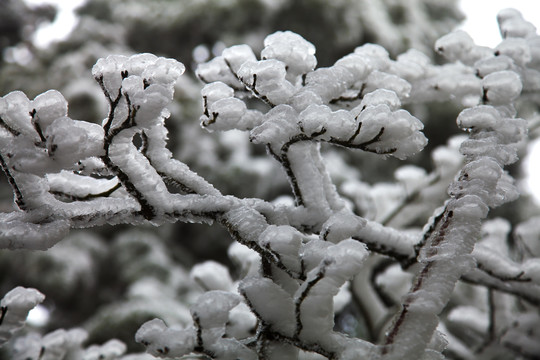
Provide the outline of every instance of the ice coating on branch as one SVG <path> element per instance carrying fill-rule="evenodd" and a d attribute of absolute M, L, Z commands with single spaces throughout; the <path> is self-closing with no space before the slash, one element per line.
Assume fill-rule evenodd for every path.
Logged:
<path fill-rule="evenodd" d="M 353 113 L 359 110 L 364 109 L 370 106 L 386 105 L 391 109 L 395 111 L 401 106 L 401 102 L 398 96 L 394 91 L 386 89 L 378 89 L 373 91 L 366 94 L 363 98 L 360 104 L 357 108 L 353 109 Z"/>
<path fill-rule="evenodd" d="M 327 240 L 334 243 L 347 239 L 359 233 L 362 228 L 366 225 L 367 221 L 364 219 L 348 212 L 349 211 L 341 211 L 334 214 L 323 224 L 322 228 L 321 237 L 323 240 Z"/>
<path fill-rule="evenodd" d="M 226 62 L 226 63 L 234 73 L 238 72 L 242 64 L 248 61 L 256 61 L 257 59 L 250 46 L 243 44 L 245 45 L 237 45 L 224 49 L 221 55 Z"/>
<path fill-rule="evenodd" d="M 36 333 L 31 333 L 23 337 L 16 340 L 14 346 L 15 360 L 38 359 L 49 360 L 53 360 L 69 358 L 86 359 L 84 351 L 82 347 L 83 342 L 87 340 L 89 334 L 81 328 L 75 328 L 69 330 L 59 329 L 42 336 Z M 116 356 L 112 357 L 102 357 L 105 359 L 116 359 Z"/>
<path fill-rule="evenodd" d="M 173 328 L 169 328 L 161 319 L 155 319 L 145 323 L 140 327 L 135 336 L 136 341 L 143 344 L 146 348 L 147 352 L 156 357 L 180 357 L 193 351 L 196 345 L 196 332 L 194 328 L 179 329 Z"/>
<path fill-rule="evenodd" d="M 344 110 L 340 110 L 333 112 L 328 106 L 322 105 L 314 105 L 310 105 L 299 114 L 299 126 L 306 135 L 311 136 L 315 134 L 323 132 L 323 133 L 317 137 L 328 141 L 332 138 L 342 139 L 353 134 L 357 126 L 354 118 L 350 113 Z"/>
<path fill-rule="evenodd" d="M 38 142 L 41 140 L 32 123 L 32 106 L 30 101 L 22 91 L 13 91 L 3 97 L 0 103 L 0 116 L 9 129 L 12 129 L 11 133 L 21 133 L 30 139 L 34 142 Z"/>
<path fill-rule="evenodd" d="M 271 326 L 274 330 L 287 336 L 292 336 L 295 328 L 295 320 L 294 303 L 292 298 L 285 290 L 268 278 L 250 277 L 244 279 L 239 286 L 240 293 L 245 297 L 248 304 L 255 314 Z"/>
<path fill-rule="evenodd" d="M 390 66 L 391 62 L 388 51 L 383 47 L 379 45 L 375 44 L 364 44 L 354 50 L 354 54 L 362 57 L 366 59 L 370 68 L 370 72 L 376 70 L 383 71 L 387 70 Z"/>
<path fill-rule="evenodd" d="M 55 90 L 50 90 L 39 95 L 33 100 L 32 105 L 36 112 L 35 117 L 42 130 L 44 130 L 57 119 L 67 116 L 68 106 L 67 102 L 61 93 Z"/>
<path fill-rule="evenodd" d="M 59 163 L 58 165 L 63 168 L 67 168 L 75 163 L 80 159 L 84 159 L 90 157 L 97 157 L 103 154 L 103 137 L 104 135 L 102 127 L 96 124 L 81 121 L 73 120 L 67 117 L 56 118 L 56 120 L 46 128 L 44 136 L 46 136 L 49 156 Z"/>
<path fill-rule="evenodd" d="M 239 339 L 239 340 L 247 338 L 252 335 L 256 328 L 258 320 L 248 307 L 245 302 L 241 302 L 229 312 L 229 317 L 226 325 L 226 335 L 227 337 Z"/>
<path fill-rule="evenodd" d="M 206 85 L 200 92 L 203 97 L 204 107 L 204 113 L 201 117 L 201 125 L 209 130 L 229 130 L 234 129 L 245 130 L 249 130 L 258 125 L 262 122 L 262 114 L 255 110 L 251 110 L 247 109 L 245 102 L 234 97 L 234 91 L 230 86 L 218 81 Z"/>
<path fill-rule="evenodd" d="M 328 68 L 320 68 L 307 74 L 305 81 L 306 85 L 302 91 L 311 91 L 320 97 L 326 104 L 347 90 L 349 86 L 353 84 L 355 79 L 350 71 L 344 67 L 340 66 L 336 66 Z"/>
<path fill-rule="evenodd" d="M 494 50 L 497 56 L 507 56 L 513 60 L 518 66 L 524 66 L 532 60 L 530 47 L 528 43 L 525 39 L 519 38 L 511 38 L 503 40 Z"/>
<path fill-rule="evenodd" d="M 83 360 L 112 360 L 117 359 L 121 355 L 125 353 L 127 348 L 125 344 L 120 341 L 115 339 L 111 339 L 102 345 L 93 345 L 87 348 L 84 354 Z"/>
<path fill-rule="evenodd" d="M 297 77 L 308 72 L 313 71 L 317 63 L 315 56 L 315 49 L 314 45 L 304 39 L 299 35 L 289 31 L 283 32 L 279 31 L 266 37 L 264 41 L 264 48 L 261 52 L 261 59 L 276 59 L 281 61 L 287 65 L 287 79 L 294 84 Z"/>
<path fill-rule="evenodd" d="M 292 106 L 281 104 L 269 111 L 265 116 L 265 121 L 260 125 L 251 130 L 250 135 L 250 141 L 255 143 L 278 144 L 282 145 L 288 141 L 299 129 L 298 125 L 295 123 L 296 113 Z"/>
<path fill-rule="evenodd" d="M 460 61 L 470 66 L 480 59 L 487 57 L 491 55 L 491 48 L 476 46 L 469 34 L 462 30 L 457 30 L 440 38 L 435 44 L 435 50 L 446 58 L 451 61 Z"/>
<path fill-rule="evenodd" d="M 462 128 L 467 129 L 480 129 L 495 130 L 501 120 L 501 115 L 496 109 L 491 106 L 482 105 L 464 110 L 459 115 L 457 119 L 457 125 Z"/>
<path fill-rule="evenodd" d="M 301 272 L 301 265 L 299 257 L 299 252 L 304 236 L 303 234 L 294 228 L 289 226 L 280 226 L 270 225 L 260 234 L 258 241 L 261 246 L 279 254 L 279 257 L 283 264 L 293 271 L 297 272 Z"/>
<path fill-rule="evenodd" d="M 1 345 L 8 341 L 13 335 L 17 331 L 23 327 L 29 311 L 44 300 L 45 296 L 35 289 L 29 288 L 24 288 L 19 286 L 5 294 L 0 303 L 0 345 Z"/>
<path fill-rule="evenodd" d="M 70 229 L 70 225 L 68 221 L 62 219 L 40 224 L 33 223 L 27 219 L 13 219 L 0 214 L 0 232 L 2 236 L 0 239 L 0 248 L 13 250 L 16 249 L 42 250 L 48 249 L 54 245 L 68 234 Z"/>
<path fill-rule="evenodd" d="M 191 269 L 190 277 L 205 290 L 228 290 L 232 289 L 233 283 L 227 268 L 221 264 L 214 261 L 207 261 L 196 265 Z"/>
<path fill-rule="evenodd" d="M 501 56 L 492 57 L 484 59 L 479 60 L 474 64 L 477 74 L 482 78 L 489 74 L 500 71 L 511 70 L 515 67 L 511 58 L 505 55 L 499 55 Z"/>
<path fill-rule="evenodd" d="M 500 10 L 497 16 L 497 20 L 499 24 L 500 34 L 504 39 L 509 38 L 526 38 L 532 36 L 536 34 L 536 28 L 531 22 L 525 21 L 521 13 L 514 9 L 509 9 Z"/>
<path fill-rule="evenodd" d="M 391 64 L 392 73 L 408 81 L 415 80 L 420 78 L 426 74 L 428 65 L 429 65 L 431 60 L 427 55 L 420 51 L 413 49 L 411 49 L 406 52 L 397 56 L 397 61 Z"/>
<path fill-rule="evenodd" d="M 358 273 L 364 260 L 368 254 L 363 244 L 353 240 L 345 240 L 337 244 L 327 247 L 326 252 L 318 266 L 309 272 L 306 281 L 296 292 L 295 299 L 301 322 L 301 329 L 296 329 L 300 337 L 309 341 L 319 341 L 332 332 L 334 324 L 333 303 L 333 297 L 337 294 L 344 283 Z"/>
<path fill-rule="evenodd" d="M 239 78 L 256 96 L 268 101 L 272 104 L 279 104 L 286 103 L 295 92 L 295 87 L 286 78 L 286 63 L 275 59 L 268 60 L 254 61 L 247 61 L 241 66 L 237 74 Z"/>
<path fill-rule="evenodd" d="M 427 144 L 427 140 L 424 135 L 419 131 L 423 129 L 423 124 L 416 118 L 404 110 L 398 110 L 394 112 L 385 104 L 371 106 L 362 111 L 358 117 L 358 121 L 362 124 L 359 133 L 354 142 L 358 144 L 366 144 L 367 149 L 372 149 L 378 153 L 389 153 L 398 158 L 403 159 L 421 150 Z"/>
<path fill-rule="evenodd" d="M 255 251 L 251 249 L 244 245 L 237 242 L 233 242 L 228 249 L 228 255 L 231 260 L 236 264 L 240 271 L 245 277 L 249 276 L 253 276 L 257 274 L 260 266 L 261 259 L 259 254 Z"/>
<path fill-rule="evenodd" d="M 386 89 L 394 92 L 399 98 L 403 99 L 408 97 L 410 93 L 411 89 L 410 83 L 403 79 L 395 75 L 386 73 L 379 71 L 374 71 L 366 78 L 365 89 L 365 93 L 374 91 L 378 89 Z"/>
<path fill-rule="evenodd" d="M 340 59 L 334 65 L 342 67 L 346 69 L 353 75 L 355 79 L 362 79 L 366 77 L 372 69 L 372 67 L 365 58 L 358 54 L 353 53 L 345 56 Z"/>
<path fill-rule="evenodd" d="M 514 101 L 520 94 L 522 89 L 522 83 L 519 75 L 512 71 L 499 71 L 487 75 L 482 81 L 482 85 L 484 89 L 484 95 L 490 103 L 495 104 L 493 105 L 503 104 Z"/>
<path fill-rule="evenodd" d="M 221 81 L 233 87 L 238 88 L 242 88 L 243 84 L 231 70 L 223 56 L 219 56 L 205 63 L 199 64 L 196 71 L 197 76 L 204 82 L 209 83 L 216 81 Z M 251 61 L 255 61 L 254 59 Z"/>
<path fill-rule="evenodd" d="M 192 307 L 191 312 L 197 326 L 202 329 L 204 340 L 211 344 L 222 338 L 225 332 L 225 324 L 228 319 L 229 312 L 240 303 L 241 299 L 239 295 L 224 291 L 215 290 L 207 292 L 200 296 Z"/>

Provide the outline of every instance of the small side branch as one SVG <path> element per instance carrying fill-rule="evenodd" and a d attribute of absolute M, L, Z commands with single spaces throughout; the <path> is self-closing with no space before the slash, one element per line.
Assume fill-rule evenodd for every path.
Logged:
<path fill-rule="evenodd" d="M 301 307 L 304 301 L 308 296 L 313 287 L 324 277 L 326 271 L 326 267 L 330 264 L 325 262 L 321 267 L 314 278 L 308 282 L 306 286 L 300 295 L 295 301 L 295 315 L 296 325 L 295 332 L 293 338 L 298 339 L 301 332 L 303 328 L 303 324 L 301 320 Z"/>
<path fill-rule="evenodd" d="M 12 175 L 8 166 L 1 154 L 0 155 L 0 165 L 7 178 L 15 197 L 15 202 L 18 207 L 22 210 L 26 210 L 27 208 L 26 204 L 23 197 L 22 193 L 19 188 L 17 184 L 13 175 Z"/>

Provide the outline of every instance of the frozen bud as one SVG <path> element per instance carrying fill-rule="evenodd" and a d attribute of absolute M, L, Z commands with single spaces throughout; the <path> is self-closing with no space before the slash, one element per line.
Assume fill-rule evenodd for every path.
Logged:
<path fill-rule="evenodd" d="M 495 104 L 507 104 L 512 102 L 520 95 L 522 88 L 522 83 L 519 75 L 512 71 L 500 71 L 487 75 L 482 81 L 482 85 L 484 89 L 485 96 L 490 103 Z"/>
<path fill-rule="evenodd" d="M 501 120 L 501 117 L 498 111 L 494 107 L 485 105 L 481 105 L 463 110 L 459 115 L 457 119 L 457 124 L 460 128 L 467 129 L 490 129 L 492 130 L 496 128 Z"/>
<path fill-rule="evenodd" d="M 92 68 L 92 73 L 94 77 L 107 93 L 110 98 L 114 100 L 118 94 L 123 78 L 130 74 L 129 73 L 126 68 L 127 67 L 128 57 L 120 55 L 111 55 L 106 58 L 100 58 Z"/>
<path fill-rule="evenodd" d="M 281 104 L 275 107 L 265 114 L 266 120 L 250 132 L 250 140 L 255 143 L 270 144 L 283 144 L 299 131 L 299 130 L 296 120 L 298 115 L 294 109 L 290 106 Z"/>
<path fill-rule="evenodd" d="M 234 90 L 228 85 L 220 81 L 216 81 L 209 84 L 205 85 L 201 91 L 201 95 L 207 99 L 205 100 L 209 103 L 225 98 L 234 97 Z"/>
<path fill-rule="evenodd" d="M 0 345 L 10 339 L 14 332 L 21 328 L 23 326 L 29 311 L 44 300 L 45 296 L 35 289 L 30 288 L 16 287 L 5 295 L 0 302 L 1 317 L 2 319 L 0 330 Z"/>
<path fill-rule="evenodd" d="M 390 109 L 395 110 L 399 109 L 401 105 L 399 98 L 395 92 L 391 90 L 385 89 L 378 89 L 373 91 L 366 94 L 363 98 L 359 106 L 351 111 L 356 114 L 358 114 L 364 109 L 370 106 L 375 106 L 383 104 L 388 106 Z"/>
<path fill-rule="evenodd" d="M 30 101 L 22 91 L 13 91 L 3 97 L 2 105 L 0 107 L 0 116 L 9 128 L 16 132 L 21 133 L 33 140 L 35 142 L 39 142 L 40 138 L 32 124 L 32 109 Z"/>
<path fill-rule="evenodd" d="M 466 174 L 469 181 L 473 179 L 478 179 L 482 180 L 484 187 L 491 188 L 489 187 L 495 188 L 496 185 L 503 172 L 503 170 L 499 164 L 493 158 L 487 157 L 482 157 L 465 165 L 463 169 L 463 173 Z"/>
<path fill-rule="evenodd" d="M 465 98 L 467 97 L 480 98 L 482 94 L 482 80 L 473 74 L 460 72 L 457 71 L 454 73 L 450 71 L 438 77 L 435 86 L 435 90 L 451 95 L 450 98 Z"/>
<path fill-rule="evenodd" d="M 509 57 L 514 60 L 514 62 L 520 66 L 524 66 L 531 61 L 532 58 L 529 46 L 525 39 L 513 38 L 502 40 L 502 42 L 495 48 L 495 55 L 504 55 Z"/>
<path fill-rule="evenodd" d="M 157 83 L 167 85 L 173 85 L 185 71 L 185 66 L 181 63 L 174 59 L 160 57 L 153 63 L 146 66 L 142 72 L 141 76 L 147 83 L 152 84 Z"/>
<path fill-rule="evenodd" d="M 126 69 L 130 75 L 141 75 L 146 68 L 152 65 L 156 62 L 158 58 L 156 55 L 149 53 L 142 53 L 133 55 L 126 59 L 125 64 Z"/>
<path fill-rule="evenodd" d="M 388 51 L 383 47 L 379 45 L 375 44 L 366 44 L 358 47 L 354 50 L 354 54 L 358 55 L 364 58 L 370 68 L 370 72 L 376 70 L 383 71 L 389 68 L 391 62 Z"/>
<path fill-rule="evenodd" d="M 356 121 L 353 116 L 349 111 L 343 110 L 337 110 L 339 111 L 332 112 L 325 126 L 326 130 L 327 130 L 322 136 L 325 140 L 329 140 L 333 138 L 338 139 L 349 139 L 354 133 L 357 127 Z"/>
<path fill-rule="evenodd" d="M 423 125 L 419 120 L 404 110 L 399 110 L 393 113 L 387 105 L 376 105 L 378 106 L 369 107 L 360 114 L 358 121 L 362 123 L 360 134 L 355 138 L 355 143 L 365 144 L 366 148 L 370 151 L 385 154 L 390 154 L 400 159 L 403 159 L 421 150 L 427 144 L 427 140 L 421 132 Z"/>
<path fill-rule="evenodd" d="M 305 109 L 311 105 L 319 105 L 323 103 L 323 101 L 320 96 L 313 91 L 305 89 L 296 93 L 291 100 L 290 104 L 298 111 L 300 112 Z"/>
<path fill-rule="evenodd" d="M 169 328 L 161 319 L 155 319 L 145 323 L 140 327 L 135 336 L 135 340 L 145 346 L 148 353 L 154 356 L 161 357 L 180 357 L 190 353 L 194 350 L 196 343 L 196 332 L 194 328 L 180 329 Z"/>
<path fill-rule="evenodd" d="M 397 61 L 391 64 L 392 73 L 393 73 L 404 79 L 409 80 L 417 79 L 425 74 L 428 66 L 430 65 L 431 61 L 429 57 L 423 53 L 419 51 L 414 49 L 410 49 L 405 53 L 401 54 L 397 57 Z"/>
<path fill-rule="evenodd" d="M 315 55 L 315 49 L 314 45 L 307 41 L 299 35 L 289 31 L 283 32 L 279 31 L 266 37 L 264 41 L 264 48 L 261 53 L 261 58 L 266 59 L 276 59 L 281 61 L 287 65 L 287 79 L 294 83 L 294 79 L 300 75 L 310 72 L 315 68 L 317 61 Z"/>
<path fill-rule="evenodd" d="M 464 155 L 472 157 L 483 156 L 491 156 L 502 164 L 510 164 L 518 160 L 516 146 L 512 144 L 506 145 L 498 144 L 499 138 L 494 135 L 493 136 L 480 139 L 468 139 L 463 142 L 460 147 L 460 153 Z"/>
<path fill-rule="evenodd" d="M 197 76 L 204 82 L 209 83 L 219 81 L 223 82 L 231 86 L 238 87 L 243 87 L 242 84 L 232 72 L 225 60 L 222 56 L 219 56 L 205 63 L 199 64 L 196 70 Z"/>
<path fill-rule="evenodd" d="M 269 225 L 261 234 L 258 241 L 261 246 L 277 253 L 285 266 L 296 272 L 301 272 L 301 266 L 299 256 L 299 252 L 303 236 L 300 232 L 292 227 L 283 225 L 281 226 Z"/>
<path fill-rule="evenodd" d="M 202 117 L 204 120 L 200 123 L 204 127 L 208 127 L 214 124 L 218 126 L 211 126 L 212 129 L 226 130 L 235 128 L 235 123 L 237 123 L 247 111 L 245 103 L 239 99 L 230 97 L 228 98 L 224 98 L 209 104 L 207 108 L 208 115 Z"/>
<path fill-rule="evenodd" d="M 219 328 L 218 333 L 218 338 L 212 340 L 215 341 L 223 335 L 225 331 L 225 325 L 229 316 L 229 311 L 238 305 L 242 299 L 239 295 L 229 292 L 216 290 L 207 292 L 198 297 L 196 303 L 192 306 L 191 311 L 193 318 L 197 320 L 200 326 L 205 330 L 215 328 Z"/>
<path fill-rule="evenodd" d="M 320 236 L 325 240 L 336 243 L 345 239 L 347 239 L 359 233 L 362 228 L 366 225 L 366 220 L 349 212 L 337 212 L 330 217 L 323 225 L 323 230 Z"/>
<path fill-rule="evenodd" d="M 472 221 L 475 219 L 482 219 L 486 217 L 489 210 L 489 208 L 482 200 L 480 196 L 467 194 L 453 201 L 451 206 L 448 208 L 453 211 L 454 218 L 458 221 L 462 220 L 467 221 Z"/>
<path fill-rule="evenodd" d="M 256 61 L 257 59 L 250 46 L 243 44 L 245 45 L 238 45 L 227 48 L 223 50 L 222 56 L 232 71 L 236 73 L 238 72 L 242 64 L 248 61 Z"/>
<path fill-rule="evenodd" d="M 476 71 L 477 75 L 482 78 L 494 72 L 506 70 L 512 70 L 514 66 L 513 62 L 511 58 L 505 55 L 501 55 L 499 56 L 486 58 L 478 61 L 474 64 Z"/>
<path fill-rule="evenodd" d="M 103 151 L 103 141 L 104 135 L 102 127 L 96 124 L 82 121 L 73 120 L 67 117 L 62 117 L 54 121 L 46 130 L 44 134 L 47 140 L 48 154 L 55 160 L 64 166 L 71 166 L 79 160 L 89 157 L 102 155 Z"/>
<path fill-rule="evenodd" d="M 205 290 L 230 290 L 234 286 L 228 270 L 225 266 L 214 261 L 207 261 L 205 262 L 194 266 L 191 271 L 190 277 Z"/>
<path fill-rule="evenodd" d="M 123 94 L 130 98 L 132 105 L 134 100 L 139 100 L 145 96 L 142 94 L 144 90 L 144 86 L 143 79 L 139 76 L 135 75 L 131 75 L 122 80 L 122 90 Z"/>
<path fill-rule="evenodd" d="M 61 93 L 55 90 L 50 90 L 37 96 L 33 101 L 31 106 L 35 109 L 35 114 L 34 116 L 43 131 L 56 119 L 62 117 L 67 116 L 68 106 L 67 102 Z"/>
<path fill-rule="evenodd" d="M 332 67 L 330 68 L 321 68 L 309 73 L 306 77 L 306 90 L 311 91 L 318 95 L 324 102 L 328 102 L 341 96 L 348 88 L 354 82 L 353 74 L 343 67 Z"/>
<path fill-rule="evenodd" d="M 326 126 L 326 124 L 332 113 L 331 109 L 325 105 L 309 105 L 305 110 L 300 113 L 298 117 L 299 121 L 299 126 L 306 135 L 311 136 L 316 133 L 320 133 Z"/>
<path fill-rule="evenodd" d="M 472 51 L 475 46 L 473 39 L 471 38 L 469 34 L 461 30 L 457 30 L 446 35 L 437 40 L 435 44 L 435 50 L 444 56 L 451 61 L 461 60 L 468 57 L 468 54 Z"/>
<path fill-rule="evenodd" d="M 368 252 L 364 244 L 356 240 L 347 239 L 327 248 L 327 252 L 325 253 L 323 262 L 328 263 L 328 268 L 325 275 L 334 279 L 336 283 L 331 284 L 337 287 L 331 290 L 332 295 L 336 295 L 343 283 L 354 276 L 360 271 L 362 263 L 368 257 Z M 361 219 L 357 219 L 356 221 L 358 229 L 362 228 L 363 221 Z"/>
<path fill-rule="evenodd" d="M 286 63 L 273 59 L 254 62 L 250 61 L 243 64 L 238 72 L 238 75 L 242 82 L 255 93 L 259 94 L 273 104 L 278 104 L 287 103 L 292 95 L 296 92 L 295 88 L 290 82 L 285 79 L 286 75 Z"/>
<path fill-rule="evenodd" d="M 525 38 L 536 34 L 536 29 L 534 25 L 527 21 L 523 19 L 522 14 L 518 11 L 514 9 L 504 9 L 498 13 L 497 18 L 501 35 L 504 39 L 509 38 Z"/>
<path fill-rule="evenodd" d="M 369 92 L 373 91 L 377 89 L 386 89 L 394 92 L 400 98 L 406 98 L 409 96 L 411 89 L 411 85 L 405 80 L 395 75 L 382 72 L 378 71 L 374 71 L 368 76 L 365 87 L 365 92 Z"/>
<path fill-rule="evenodd" d="M 363 57 L 358 54 L 353 53 L 346 56 L 338 60 L 334 65 L 346 68 L 353 76 L 356 81 L 360 81 L 366 77 L 370 73 L 371 69 L 367 62 L 365 61 Z"/>

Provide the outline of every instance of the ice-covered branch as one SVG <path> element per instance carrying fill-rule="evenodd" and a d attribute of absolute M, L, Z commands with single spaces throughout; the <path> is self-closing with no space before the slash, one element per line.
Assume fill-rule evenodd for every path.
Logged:
<path fill-rule="evenodd" d="M 30 289 L 21 287 L 17 287 L 6 294 L 0 302 L 0 346 L 2 345 L 10 339 L 16 331 L 23 327 L 29 311 L 44 300 L 45 296 L 35 289 Z"/>
<path fill-rule="evenodd" d="M 528 332 L 538 317 L 524 318 L 540 301 L 540 249 L 527 236 L 537 231 L 533 224 L 521 224 L 515 234 L 529 247 L 529 256 L 515 257 L 504 243 L 511 230 L 502 223 L 484 222 L 490 210 L 518 198 L 518 188 L 504 167 L 518 161 L 518 147 L 525 142 L 527 122 L 517 117 L 516 105 L 523 99 L 538 101 L 534 94 L 540 90 L 540 43 L 533 29 L 515 12 L 505 11 L 498 16 L 503 40 L 495 49 L 479 47 L 461 30 L 441 38 L 434 46 L 450 63 L 438 66 L 420 52 L 413 49 L 392 59 L 383 47 L 366 43 L 328 67 L 318 68 L 314 45 L 293 32 L 277 32 L 265 38 L 263 50 L 257 56 L 248 45 L 231 46 L 215 59 L 198 66 L 197 75 L 203 81 L 201 126 L 210 131 L 246 131 L 250 142 L 262 145 L 283 170 L 295 200 L 288 203 L 230 196 L 178 159 L 167 148 L 169 107 L 184 66 L 177 61 L 146 54 L 101 58 L 91 71 L 110 108 L 101 125 L 69 118 L 67 100 L 55 89 L 29 100 L 21 91 L 0 98 L 0 164 L 13 193 L 14 210 L 0 214 L 0 248 L 47 250 L 73 229 L 108 224 L 160 224 L 176 222 L 214 222 L 225 228 L 235 243 L 228 254 L 242 268 L 239 276 L 213 261 L 194 266 L 190 278 L 199 295 L 182 326 L 155 319 L 144 323 L 135 336 L 151 355 L 163 358 L 193 356 L 217 359 L 293 359 L 301 357 L 337 359 L 438 359 L 446 346 L 442 333 L 464 328 L 484 331 L 485 338 L 472 340 L 470 348 L 450 333 L 448 349 L 469 358 L 498 346 L 522 354 L 534 353 L 536 335 Z M 417 105 L 452 100 L 461 108 L 456 125 L 468 135 L 455 137 L 432 152 L 433 170 L 405 164 L 395 172 L 395 183 L 370 185 L 358 179 L 347 179 L 338 189 L 324 157 L 326 149 L 355 151 L 381 160 L 390 156 L 402 161 L 421 151 L 427 144 Z M 83 349 L 84 332 L 59 330 L 44 336 L 22 338 L 13 348 L 22 356 L 121 359 L 126 347 L 117 340 Z M 42 294 L 26 291 L 22 301 L 2 299 L 0 318 L 0 341 L 6 341 L 20 324 L 21 315 L 42 299 Z M 486 306 L 471 311 L 465 301 L 449 301 L 465 282 L 484 292 Z M 364 316 L 367 336 L 349 330 L 335 319 L 337 314 Z M 459 309 L 466 309 L 482 320 L 474 324 L 460 316 Z M 515 313 L 520 315 L 516 325 L 508 320 Z M 391 318 L 386 333 L 382 334 L 385 322 Z"/>
<path fill-rule="evenodd" d="M 489 209 L 516 199 L 519 193 L 512 182 L 512 178 L 503 170 L 504 166 L 517 161 L 517 144 L 524 140 L 526 132 L 526 124 L 524 120 L 511 117 L 512 103 L 521 89 L 519 77 L 515 73 L 507 72 L 496 72 L 483 78 L 495 77 L 486 93 L 505 94 L 494 98 L 493 103 L 500 106 L 499 110 L 492 106 L 482 105 L 463 110 L 457 120 L 458 127 L 470 132 L 470 138 L 463 142 L 460 150 L 466 159 L 466 164 L 461 171 L 459 177 L 449 187 L 450 200 L 446 203 L 444 212 L 421 250 L 419 258 L 421 266 L 411 289 L 403 301 L 402 307 L 387 335 L 385 346 L 382 351 L 384 358 L 417 358 L 421 357 L 438 323 L 437 316 L 446 304 L 457 281 L 474 266 L 471 255 L 475 242 L 479 237 L 481 221 L 486 217 Z M 414 344 L 404 354 L 403 349 L 406 344 Z"/>

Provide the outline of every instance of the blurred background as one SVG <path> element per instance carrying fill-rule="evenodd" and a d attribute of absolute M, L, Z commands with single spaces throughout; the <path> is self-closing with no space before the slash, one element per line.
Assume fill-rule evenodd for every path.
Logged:
<path fill-rule="evenodd" d="M 149 52 L 181 61 L 188 69 L 176 87 L 175 98 L 167 124 L 170 134 L 169 150 L 226 194 L 284 201 L 291 194 L 283 172 L 265 153 L 265 149 L 249 143 L 244 132 L 208 133 L 198 125 L 202 109 L 200 95 L 202 84 L 193 74 L 197 64 L 219 55 L 224 48 L 237 44 L 249 44 L 256 52 L 261 51 L 264 37 L 278 30 L 290 30 L 298 33 L 317 47 L 318 66 L 329 66 L 362 44 L 374 42 L 385 47 L 393 58 L 410 48 L 417 48 L 438 63 L 444 62 L 433 51 L 434 40 L 454 29 L 464 27 L 480 45 L 495 46 L 500 40 L 495 16 L 499 9 L 511 6 L 521 9 L 526 19 L 540 25 L 539 12 L 526 7 L 535 1 L 382 0 L 185 0 L 181 1 L 167 0 L 72 0 L 68 1 L 0 0 L 0 97 L 14 90 L 23 90 L 30 99 L 49 89 L 58 89 L 69 102 L 69 114 L 71 118 L 100 123 L 107 111 L 105 99 L 91 75 L 91 68 L 98 58 L 113 54 Z M 189 277 L 189 268 L 203 261 L 214 260 L 227 265 L 235 276 L 234 262 L 226 255 L 231 239 L 221 227 L 193 224 L 173 224 L 160 227 L 105 227 L 88 231 L 73 231 L 69 237 L 47 252 L 0 251 L 0 295 L 19 285 L 36 288 L 48 296 L 42 306 L 35 312 L 26 331 L 45 333 L 54 329 L 82 326 L 90 333 L 89 343 L 101 343 L 113 337 L 122 339 L 132 351 L 142 349 L 133 341 L 134 333 L 144 321 L 157 317 L 178 325 L 189 321 L 189 304 L 201 292 Z M 362 182 L 369 190 L 382 183 L 400 187 L 394 173 L 406 163 L 393 159 L 380 160 L 371 154 L 329 148 L 324 150 L 328 167 L 338 188 L 351 181 Z M 413 106 L 407 109 L 424 122 L 429 144 L 425 151 L 406 162 L 427 173 L 433 170 L 430 151 L 446 144 L 450 136 L 459 133 L 454 121 L 462 106 L 449 101 L 431 105 Z M 516 223 L 539 210 L 530 196 L 525 196 L 495 213 Z M 396 227 L 421 226 L 444 199 L 444 192 L 419 218 L 393 223 Z M 12 194 L 5 178 L 0 178 L 0 211 L 9 211 L 13 208 Z M 521 161 L 509 170 L 527 187 L 540 181 L 529 179 Z M 537 105 L 524 104 L 520 111 L 538 124 Z M 358 206 L 356 212 L 370 218 L 369 211 Z M 531 131 L 531 138 L 536 138 L 540 132 L 537 127 Z M 359 323 L 354 335 L 362 336 Z"/>

